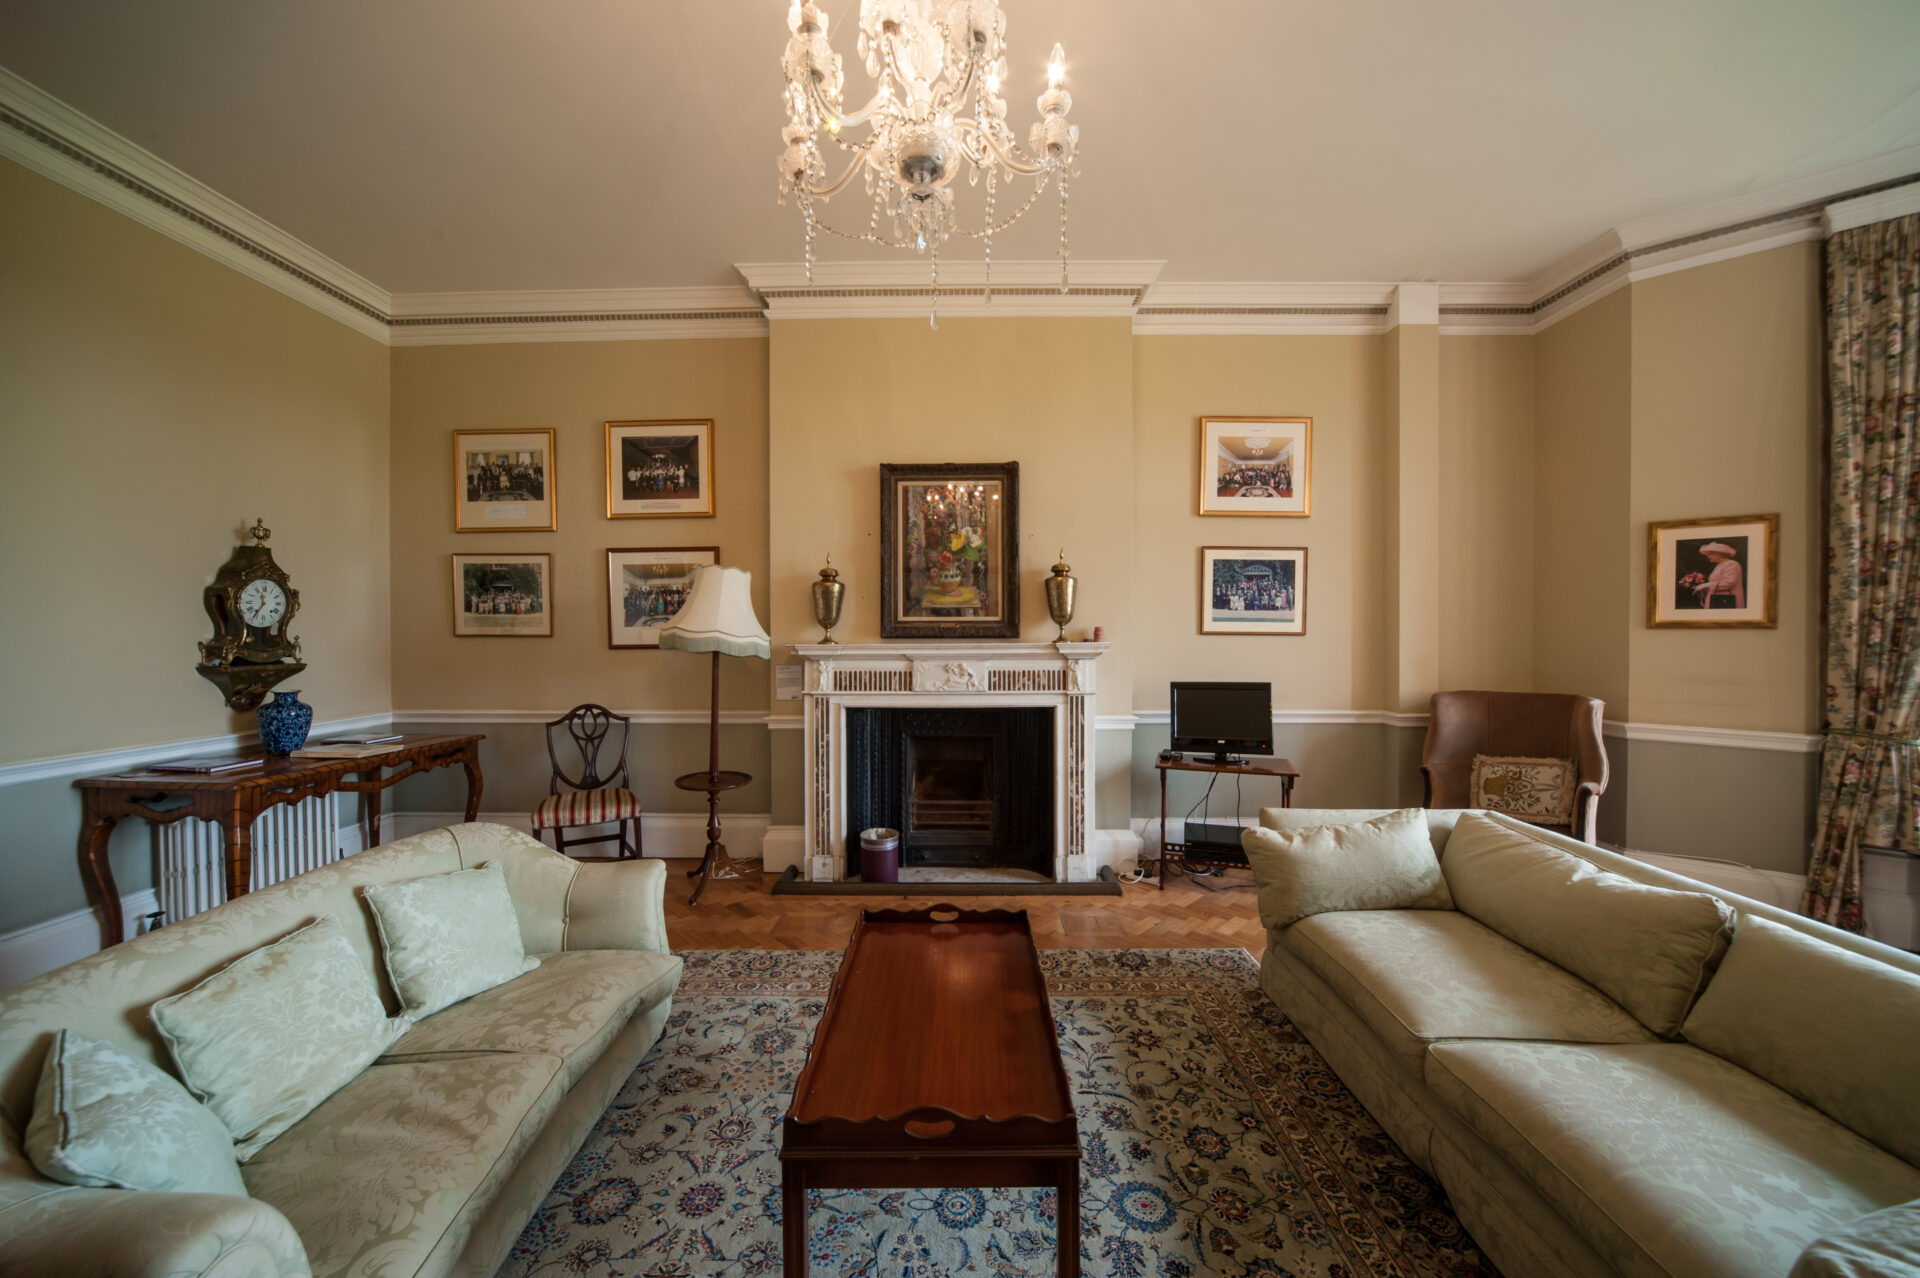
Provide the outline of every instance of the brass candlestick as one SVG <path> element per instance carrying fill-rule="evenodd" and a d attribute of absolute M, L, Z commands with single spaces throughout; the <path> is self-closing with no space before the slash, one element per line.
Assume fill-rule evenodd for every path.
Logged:
<path fill-rule="evenodd" d="M 1060 561 L 1053 565 L 1049 579 L 1044 583 L 1050 617 L 1061 629 L 1056 641 L 1067 641 L 1066 625 L 1073 618 L 1075 606 L 1076 579 L 1070 575 L 1071 568 L 1064 560 L 1064 548 L 1060 553 Z"/>
<path fill-rule="evenodd" d="M 813 611 L 816 622 L 823 630 L 822 643 L 834 643 L 831 630 L 839 621 L 846 587 L 838 580 L 839 572 L 831 567 L 831 558 L 829 554 L 817 580 L 811 586 Z"/>

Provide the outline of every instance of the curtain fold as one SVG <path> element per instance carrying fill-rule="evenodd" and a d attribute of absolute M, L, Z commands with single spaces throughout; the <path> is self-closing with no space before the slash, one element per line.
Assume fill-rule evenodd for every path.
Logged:
<path fill-rule="evenodd" d="M 1829 364 L 1829 476 L 1826 601 L 1826 737 L 1822 750 L 1817 815 L 1803 914 L 1851 930 L 1863 930 L 1860 848 L 1871 845 L 1916 850 L 1916 799 L 1920 797 L 1920 445 L 1916 438 L 1916 392 L 1920 387 L 1920 214 L 1841 231 L 1826 241 L 1826 324 Z"/>

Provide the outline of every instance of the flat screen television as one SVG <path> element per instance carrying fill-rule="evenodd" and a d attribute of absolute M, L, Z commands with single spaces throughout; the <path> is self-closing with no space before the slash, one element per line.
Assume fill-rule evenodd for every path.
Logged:
<path fill-rule="evenodd" d="M 1184 753 L 1210 753 L 1218 758 L 1233 754 L 1273 755 L 1271 683 L 1215 682 L 1174 682 L 1170 686 L 1171 749 Z"/>

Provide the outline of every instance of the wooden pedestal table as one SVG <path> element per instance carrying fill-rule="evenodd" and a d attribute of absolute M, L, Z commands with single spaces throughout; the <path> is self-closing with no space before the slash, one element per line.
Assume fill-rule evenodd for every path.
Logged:
<path fill-rule="evenodd" d="M 710 878 L 731 879 L 745 877 L 746 872 L 733 862 L 720 838 L 721 826 L 718 814 L 719 795 L 725 791 L 742 788 L 752 780 L 752 775 L 740 772 L 714 770 L 684 774 L 673 782 L 679 789 L 707 793 L 709 806 L 708 839 L 701 864 L 688 872 L 688 877 L 698 879 L 689 902 L 690 906 L 697 903 Z"/>
<path fill-rule="evenodd" d="M 77 846 L 84 879 L 99 897 L 105 946 L 124 940 L 122 909 L 107 853 L 110 834 L 120 820 L 134 816 L 156 824 L 168 824 L 192 816 L 221 827 L 227 897 L 234 900 L 250 891 L 252 866 L 251 828 L 256 818 L 268 808 L 342 791 L 364 796 L 365 847 L 379 845 L 380 792 L 419 772 L 458 764 L 465 770 L 468 786 L 465 820 L 475 820 L 484 785 L 476 748 L 483 735 L 410 736 L 381 754 L 353 758 L 313 759 L 266 757 L 260 767 L 210 775 L 140 771 L 79 779 L 72 783 L 82 792 L 83 818 Z"/>
<path fill-rule="evenodd" d="M 862 910 L 782 1125 L 784 1275 L 806 1278 L 808 1190 L 814 1188 L 919 1188 L 1043 1186 L 1057 1189 L 1058 1276 L 1078 1278 L 1080 1255 L 1080 1147 L 1072 1098 L 1026 911 L 965 911 L 944 905 L 924 909 Z"/>
<path fill-rule="evenodd" d="M 1159 888 L 1164 891 L 1169 865 L 1198 865 L 1244 867 L 1248 864 L 1244 852 L 1236 850 L 1230 853 L 1167 840 L 1167 778 L 1170 771 L 1188 771 L 1227 775 L 1274 777 L 1281 779 L 1282 807 L 1290 807 L 1293 787 L 1299 775 L 1297 768 L 1284 758 L 1275 758 L 1261 762 L 1247 761 L 1228 763 L 1202 759 L 1162 759 L 1156 761 L 1160 784 L 1161 820 L 1160 824 L 1161 850 L 1157 879 Z"/>

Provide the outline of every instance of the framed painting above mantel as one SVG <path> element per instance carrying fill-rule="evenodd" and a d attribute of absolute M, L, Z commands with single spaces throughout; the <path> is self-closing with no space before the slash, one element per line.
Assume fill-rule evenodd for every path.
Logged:
<path fill-rule="evenodd" d="M 881 634 L 883 638 L 1018 638 L 1020 622 L 1018 544 L 1018 463 L 881 464 Z"/>

